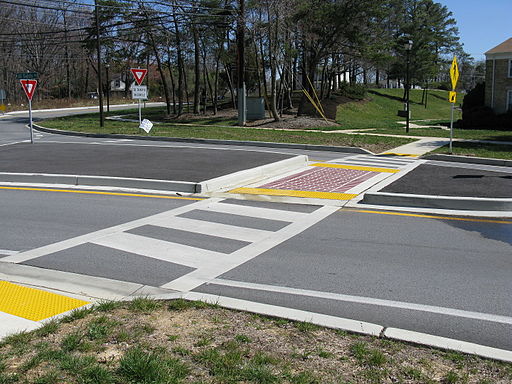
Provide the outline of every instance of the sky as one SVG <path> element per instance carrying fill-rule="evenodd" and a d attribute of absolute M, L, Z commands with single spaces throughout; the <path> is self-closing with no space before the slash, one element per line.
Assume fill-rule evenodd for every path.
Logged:
<path fill-rule="evenodd" d="M 457 20 L 457 26 L 459 30 L 460 41 L 464 44 L 464 50 L 477 60 L 481 60 L 485 59 L 484 53 L 489 50 L 508 39 L 512 37 L 512 0 L 434 0 L 444 5 L 453 13 L 453 17 Z"/>

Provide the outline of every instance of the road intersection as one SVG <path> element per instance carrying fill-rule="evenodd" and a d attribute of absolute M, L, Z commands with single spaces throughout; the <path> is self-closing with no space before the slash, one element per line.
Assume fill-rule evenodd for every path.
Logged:
<path fill-rule="evenodd" d="M 358 328 L 341 325 L 347 319 L 360 325 L 359 331 L 387 335 L 413 332 L 431 336 L 430 340 L 454 339 L 463 344 L 459 349 L 506 360 L 512 357 L 512 308 L 510 300 L 510 258 L 512 247 L 512 219 L 453 216 L 448 210 L 443 216 L 403 208 L 401 213 L 361 206 L 355 210 L 349 200 L 323 199 L 317 196 L 270 195 L 269 190 L 324 192 L 333 185 L 317 184 L 325 179 L 325 170 L 332 176 L 335 192 L 360 196 L 372 186 L 411 172 L 427 161 L 400 157 L 380 157 L 364 154 L 289 149 L 250 148 L 162 142 L 154 144 L 123 140 L 65 137 L 43 133 L 33 145 L 47 145 L 55 156 L 60 148 L 72 148 L 71 153 L 79 146 L 121 151 L 144 149 L 148 154 L 168 151 L 169 159 L 177 148 L 189 147 L 198 156 L 206 152 L 231 156 L 240 160 L 240 169 L 226 171 L 230 174 L 264 165 L 266 155 L 271 163 L 304 154 L 315 160 L 269 177 L 241 183 L 238 188 L 268 190 L 257 195 L 230 188 L 203 195 L 164 191 L 124 190 L 130 188 L 78 188 L 74 185 L 4 181 L 0 187 L 1 205 L 0 279 L 23 287 L 27 286 L 89 302 L 101 299 L 118 299 L 147 294 L 159 297 L 183 296 L 243 304 L 245 309 L 272 308 L 273 316 L 300 313 L 304 320 L 314 320 L 327 316 L 338 321 L 337 326 L 351 330 Z M 0 124 L 9 128 L 9 137 L 2 137 L 1 157 L 15 148 L 25 132 L 21 122 L 2 119 Z M 18 165 L 4 162 L 3 173 L 30 173 L 30 168 L 14 169 L 31 163 L 20 158 Z M 262 164 L 243 165 L 243 155 L 257 153 Z M 35 167 L 37 156 L 33 160 L 33 173 L 41 174 L 45 169 Z M 23 320 L 11 329 L 31 328 Z M 473 345 L 491 347 L 482 353 Z M 221 175 L 211 173 L 206 167 L 201 170 L 215 178 Z M 200 176 L 192 182 L 202 182 L 207 177 Z M 176 166 L 173 181 L 181 169 Z"/>

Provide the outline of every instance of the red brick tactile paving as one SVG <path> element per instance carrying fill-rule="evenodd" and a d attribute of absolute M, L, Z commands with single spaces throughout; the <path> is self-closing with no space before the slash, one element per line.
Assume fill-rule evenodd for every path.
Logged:
<path fill-rule="evenodd" d="M 299 190 L 304 191 L 335 192 L 345 192 L 367 180 L 380 173 L 376 172 L 346 169 L 327 168 L 313 168 L 284 178 L 258 187 L 258 188 L 271 189 Z"/>

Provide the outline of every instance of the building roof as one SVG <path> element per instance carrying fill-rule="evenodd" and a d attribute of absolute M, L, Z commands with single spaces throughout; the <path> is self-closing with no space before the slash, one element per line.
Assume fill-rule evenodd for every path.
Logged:
<path fill-rule="evenodd" d="M 512 38 L 509 38 L 509 39 L 503 42 L 485 53 L 487 55 L 491 54 L 508 53 L 512 53 Z"/>

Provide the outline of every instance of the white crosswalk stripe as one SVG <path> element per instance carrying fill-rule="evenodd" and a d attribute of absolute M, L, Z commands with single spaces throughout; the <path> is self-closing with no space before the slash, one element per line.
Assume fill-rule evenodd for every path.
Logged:
<path fill-rule="evenodd" d="M 394 156 L 392 158 L 391 156 L 387 157 L 366 155 L 355 155 L 357 156 L 346 157 L 329 161 L 331 163 L 356 166 L 375 167 L 394 169 L 402 169 L 418 161 L 417 159 L 412 159 Z"/>

